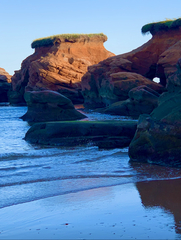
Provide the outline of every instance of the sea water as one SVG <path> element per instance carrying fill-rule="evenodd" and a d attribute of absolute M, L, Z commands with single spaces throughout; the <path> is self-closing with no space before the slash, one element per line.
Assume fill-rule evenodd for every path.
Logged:
<path fill-rule="evenodd" d="M 22 121 L 20 117 L 27 112 L 27 107 L 0 106 L 0 208 L 22 203 L 30 202 L 34 200 L 43 199 L 49 197 L 104 187 L 119 185 L 129 183 L 135 183 L 145 181 L 180 178 L 181 174 L 181 170 L 176 168 L 171 168 L 147 164 L 133 163 L 129 162 L 128 148 L 119 148 L 107 150 L 103 149 L 100 150 L 97 146 L 91 145 L 72 147 L 50 147 L 38 145 L 31 145 L 23 139 L 26 133 L 30 127 L 27 122 Z M 85 112 L 90 121 L 99 120 L 113 119 L 128 120 L 118 116 L 113 116 L 91 112 Z"/>

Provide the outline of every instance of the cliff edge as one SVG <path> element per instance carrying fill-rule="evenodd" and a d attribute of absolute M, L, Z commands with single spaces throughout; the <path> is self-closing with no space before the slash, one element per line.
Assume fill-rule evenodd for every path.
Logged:
<path fill-rule="evenodd" d="M 150 32 L 152 34 L 152 38 L 146 43 L 130 52 L 111 57 L 102 61 L 95 65 L 89 67 L 87 73 L 82 78 L 82 90 L 85 100 L 85 104 L 87 107 L 94 108 L 97 106 L 104 107 L 116 101 L 126 100 L 129 96 L 124 94 L 126 90 L 121 87 L 124 80 L 126 80 L 127 93 L 132 88 L 141 85 L 138 81 L 131 84 L 129 90 L 128 87 L 130 82 L 129 78 L 130 72 L 135 73 L 140 75 L 139 79 L 146 78 L 153 86 L 153 79 L 156 77 L 160 78 L 160 84 L 165 87 L 167 83 L 167 78 L 176 71 L 176 65 L 178 60 L 181 56 L 181 18 L 173 21 L 167 21 L 148 24 L 142 27 L 142 33 Z M 123 75 L 124 73 L 124 78 L 119 78 Z M 154 84 L 153 89 L 156 90 Z M 146 80 L 145 81 L 145 85 L 147 85 Z M 141 84 L 144 85 L 143 81 Z"/>

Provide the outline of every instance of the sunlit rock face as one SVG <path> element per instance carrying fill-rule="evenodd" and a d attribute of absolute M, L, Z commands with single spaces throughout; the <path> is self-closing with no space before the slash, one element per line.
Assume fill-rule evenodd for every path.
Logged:
<path fill-rule="evenodd" d="M 56 91 L 64 95 L 70 99 L 75 103 L 83 102 L 83 98 L 81 92 L 81 88 L 80 84 L 81 78 L 86 72 L 88 66 L 95 64 L 109 57 L 114 56 L 114 54 L 106 50 L 103 44 L 108 38 L 102 34 L 94 34 L 90 37 L 85 35 L 75 38 L 57 37 L 52 43 L 41 45 L 35 44 L 35 53 L 28 57 L 22 62 L 21 69 L 14 74 L 12 78 L 12 90 L 9 97 L 11 103 L 18 104 L 25 102 L 24 97 L 24 93 L 28 91 L 51 90 Z"/>
<path fill-rule="evenodd" d="M 176 68 L 176 64 L 178 60 L 181 56 L 180 44 L 181 36 L 181 29 L 180 27 L 176 29 L 171 29 L 167 31 L 161 31 L 153 33 L 152 38 L 148 42 L 136 49 L 128 53 L 123 54 L 111 57 L 98 63 L 97 65 L 90 66 L 87 73 L 82 77 L 82 89 L 83 95 L 85 99 L 85 106 L 95 108 L 96 105 L 99 107 L 103 107 L 111 103 L 122 100 L 127 97 L 124 93 L 121 97 L 119 93 L 122 89 L 122 85 L 117 83 L 115 76 L 118 76 L 124 73 L 126 79 L 122 79 L 123 83 L 128 77 L 130 72 L 135 73 L 140 75 L 140 79 L 135 79 L 134 85 L 129 87 L 131 88 L 129 90 L 134 87 L 140 86 L 139 80 L 140 80 L 144 77 L 152 82 L 152 78 L 158 77 L 162 86 L 166 86 L 166 80 L 170 74 L 174 72 Z M 141 84 L 149 86 L 145 79 L 145 83 Z M 98 99 L 96 104 L 95 100 L 95 99 Z M 127 85 L 129 86 L 128 80 Z"/>

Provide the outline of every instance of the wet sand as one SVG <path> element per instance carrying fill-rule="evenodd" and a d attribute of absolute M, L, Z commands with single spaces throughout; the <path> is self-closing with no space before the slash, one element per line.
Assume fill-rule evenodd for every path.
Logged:
<path fill-rule="evenodd" d="M 0 239 L 176 239 L 181 237 L 181 230 L 180 226 L 181 220 L 181 194 L 179 190 L 181 185 L 181 179 L 170 180 L 142 182 L 134 184 L 132 183 L 110 187 L 100 188 L 57 196 L 22 204 L 12 206 L 0 209 Z"/>

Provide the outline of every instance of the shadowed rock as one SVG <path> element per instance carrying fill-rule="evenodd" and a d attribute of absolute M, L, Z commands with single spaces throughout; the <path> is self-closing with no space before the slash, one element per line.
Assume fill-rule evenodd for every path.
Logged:
<path fill-rule="evenodd" d="M 148 114 L 152 112 L 154 108 L 158 107 L 158 99 L 160 95 L 155 91 L 146 86 L 139 86 L 141 87 L 134 88 L 129 91 L 128 96 L 129 94 L 129 99 L 128 99 L 124 101 L 117 102 L 113 104 L 102 110 L 100 111 L 103 113 L 112 114 L 110 115 L 129 116 L 137 118 L 138 118 L 140 114 L 146 113 Z"/>
<path fill-rule="evenodd" d="M 98 146 L 101 148 L 118 148 L 127 147 L 131 141 L 134 135 L 136 128 L 137 123 L 134 121 L 103 121 L 99 122 L 89 121 L 74 121 L 70 122 L 60 122 L 38 123 L 34 124 L 28 131 L 25 136 L 25 140 L 31 143 L 40 144 L 50 145 L 65 146 L 75 146 L 85 144 L 93 144 Z"/>
<path fill-rule="evenodd" d="M 27 113 L 21 117 L 24 121 L 33 122 L 55 121 L 77 120 L 82 119 L 87 117 L 81 113 L 74 108 L 74 106 L 70 100 L 64 96 L 56 92 L 48 90 L 44 90 L 46 91 L 38 91 L 26 92 L 24 97 L 27 103 L 28 109 Z"/>
<path fill-rule="evenodd" d="M 86 107 L 93 108 L 104 107 L 109 105 L 115 102 L 124 100 L 128 99 L 129 95 L 128 94 L 131 89 L 144 85 L 150 88 L 159 93 L 161 93 L 164 91 L 164 87 L 161 85 L 152 81 L 149 79 L 139 74 L 131 72 L 122 72 L 114 73 L 110 74 L 109 78 L 102 76 L 101 70 L 98 65 L 91 66 L 91 72 L 95 67 L 95 71 L 92 73 L 89 71 L 83 76 L 81 84 L 82 84 L 82 93 L 84 97 L 84 104 Z"/>
<path fill-rule="evenodd" d="M 174 74 L 170 75 L 166 82 L 168 82 L 167 86 L 168 92 L 163 93 L 159 98 L 158 107 L 154 109 L 150 115 L 140 115 L 139 119 L 136 133 L 129 147 L 129 155 L 132 161 L 139 161 L 150 162 L 163 165 L 168 165 L 172 166 L 181 167 L 181 127 L 181 59 L 179 59 L 177 66 L 177 70 Z"/>

